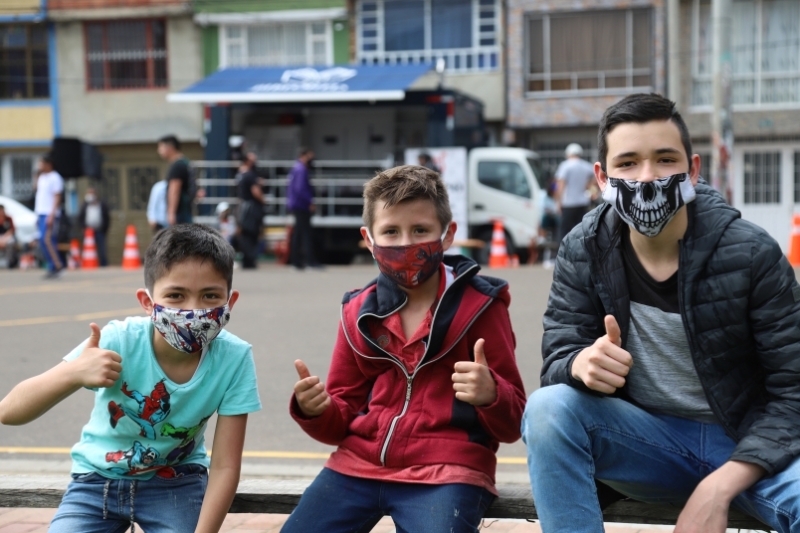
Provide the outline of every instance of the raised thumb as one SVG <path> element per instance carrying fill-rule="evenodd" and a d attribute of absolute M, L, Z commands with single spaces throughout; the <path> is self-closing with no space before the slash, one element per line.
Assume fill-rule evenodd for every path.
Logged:
<path fill-rule="evenodd" d="M 488 367 L 488 363 L 485 355 L 484 348 L 485 340 L 482 338 L 477 340 L 474 346 L 474 362 L 484 366 Z"/>
<path fill-rule="evenodd" d="M 98 348 L 101 337 L 101 332 L 99 326 L 95 323 L 90 323 L 90 327 L 92 332 L 87 342 L 87 347 Z"/>
<path fill-rule="evenodd" d="M 294 363 L 297 372 L 300 379 L 302 380 L 311 376 L 309 371 L 307 367 L 303 361 L 298 359 Z"/>
<path fill-rule="evenodd" d="M 613 315 L 605 315 L 604 321 L 606 333 L 610 341 L 614 344 L 621 347 L 621 331 L 617 322 Z"/>

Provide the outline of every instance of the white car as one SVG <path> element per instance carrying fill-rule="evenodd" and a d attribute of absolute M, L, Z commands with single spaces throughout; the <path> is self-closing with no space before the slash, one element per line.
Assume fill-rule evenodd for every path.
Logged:
<path fill-rule="evenodd" d="M 37 217 L 34 212 L 19 202 L 11 198 L 4 196 L 0 196 L 0 203 L 4 208 L 6 215 L 10 217 L 14 223 L 16 240 L 21 246 L 35 241 L 39 238 L 39 234 L 37 226 Z"/>

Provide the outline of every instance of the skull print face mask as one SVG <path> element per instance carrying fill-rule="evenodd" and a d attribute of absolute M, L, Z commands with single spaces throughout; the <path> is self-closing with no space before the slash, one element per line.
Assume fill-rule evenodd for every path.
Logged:
<path fill-rule="evenodd" d="M 641 234 L 650 237 L 654 237 L 659 234 L 675 215 L 681 207 L 695 199 L 695 190 L 688 173 L 684 173 L 657 179 L 651 182 L 643 182 L 609 177 L 602 196 L 604 200 L 612 205 L 623 220 Z"/>
<path fill-rule="evenodd" d="M 230 319 L 230 306 L 228 302 L 224 306 L 207 309 L 186 309 L 168 308 L 155 303 L 147 290 L 148 295 L 153 301 L 153 309 L 151 319 L 155 328 L 174 349 L 188 353 L 195 353 L 207 346 L 223 329 Z"/>

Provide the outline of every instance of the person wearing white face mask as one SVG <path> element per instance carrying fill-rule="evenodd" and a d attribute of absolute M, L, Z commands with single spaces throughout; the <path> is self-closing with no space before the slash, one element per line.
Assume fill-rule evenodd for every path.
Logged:
<path fill-rule="evenodd" d="M 81 208 L 78 219 L 82 230 L 89 228 L 93 230 L 100 267 L 104 267 L 108 265 L 106 240 L 107 233 L 110 225 L 110 218 L 109 209 L 106 203 L 100 199 L 96 191 L 93 187 L 88 187 L 84 197 L 84 202 Z"/>

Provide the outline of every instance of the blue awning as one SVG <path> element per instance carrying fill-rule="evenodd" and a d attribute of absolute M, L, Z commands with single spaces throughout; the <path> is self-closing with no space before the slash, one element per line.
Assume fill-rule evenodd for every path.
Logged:
<path fill-rule="evenodd" d="M 184 90 L 167 96 L 169 102 L 234 103 L 329 102 L 341 102 L 389 100 L 402 100 L 405 96 L 405 90 L 421 76 L 432 69 L 432 65 L 419 64 L 415 65 L 348 65 L 328 67 L 268 67 L 230 68 L 219 71 Z"/>

